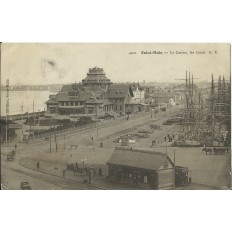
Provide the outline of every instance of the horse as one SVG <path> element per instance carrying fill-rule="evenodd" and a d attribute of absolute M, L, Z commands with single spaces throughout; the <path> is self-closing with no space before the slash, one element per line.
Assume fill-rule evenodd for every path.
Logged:
<path fill-rule="evenodd" d="M 208 152 L 211 154 L 213 150 L 211 149 L 213 148 L 209 148 L 205 147 L 201 150 L 206 152 L 206 156 Z"/>

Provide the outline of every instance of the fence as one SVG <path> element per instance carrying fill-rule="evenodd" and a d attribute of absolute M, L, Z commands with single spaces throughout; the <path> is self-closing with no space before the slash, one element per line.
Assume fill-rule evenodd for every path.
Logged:
<path fill-rule="evenodd" d="M 56 130 L 56 135 L 65 134 L 63 133 L 72 132 L 80 131 L 84 130 L 99 127 L 103 127 L 109 124 L 115 123 L 119 121 L 122 121 L 126 119 L 126 116 L 124 115 L 116 118 L 108 119 L 101 121 L 87 124 L 83 125 L 77 126 L 72 127 L 60 130 Z M 46 133 L 41 133 L 37 135 L 34 136 L 34 139 L 42 139 L 50 136 L 50 133 L 48 132 L 44 132 Z M 133 118 L 140 117 L 146 114 L 149 114 L 149 112 L 136 112 L 138 113 L 130 114 L 129 118 Z M 54 133 L 53 131 L 52 133 Z"/>

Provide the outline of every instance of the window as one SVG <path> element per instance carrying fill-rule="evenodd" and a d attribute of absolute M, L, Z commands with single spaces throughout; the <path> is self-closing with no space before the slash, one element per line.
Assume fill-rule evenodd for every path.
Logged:
<path fill-rule="evenodd" d="M 115 107 L 115 110 L 117 110 L 117 104 Z"/>
<path fill-rule="evenodd" d="M 70 105 L 69 104 L 69 102 L 66 102 L 66 106 Z"/>
<path fill-rule="evenodd" d="M 122 106 L 120 106 L 120 110 L 122 110 Z"/>
<path fill-rule="evenodd" d="M 64 102 L 61 102 L 61 106 L 64 106 Z"/>
<path fill-rule="evenodd" d="M 73 106 L 73 102 L 70 102 L 71 106 Z"/>
<path fill-rule="evenodd" d="M 75 102 L 75 106 L 78 106 L 78 102 Z"/>

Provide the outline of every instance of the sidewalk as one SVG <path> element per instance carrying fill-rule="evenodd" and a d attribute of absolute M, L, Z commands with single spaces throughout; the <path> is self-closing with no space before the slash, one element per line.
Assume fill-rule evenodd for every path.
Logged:
<path fill-rule="evenodd" d="M 93 186 L 97 189 L 108 190 L 133 190 L 134 188 L 135 187 L 124 184 L 113 183 L 106 180 L 107 174 L 107 169 L 106 165 L 102 165 L 98 165 L 98 169 L 101 166 L 102 170 L 103 171 L 102 176 L 97 175 L 93 175 L 92 180 L 92 184 L 88 183 L 89 179 L 89 176 L 85 174 L 81 175 L 80 173 L 75 173 L 72 171 L 65 170 L 65 175 L 64 177 L 62 171 L 67 168 L 64 164 L 52 162 L 44 161 L 40 161 L 40 166 L 38 170 L 36 166 L 37 162 L 37 161 L 31 159 L 25 158 L 21 160 L 20 159 L 20 164 L 26 168 L 51 175 L 70 180 L 80 183 Z"/>

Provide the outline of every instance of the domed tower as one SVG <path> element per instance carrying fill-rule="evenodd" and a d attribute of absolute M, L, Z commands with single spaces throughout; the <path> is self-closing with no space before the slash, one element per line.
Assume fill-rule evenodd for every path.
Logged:
<path fill-rule="evenodd" d="M 102 68 L 94 67 L 95 68 L 90 68 L 85 79 L 82 80 L 82 83 L 84 87 L 91 86 L 99 88 L 100 86 L 103 90 L 107 91 L 108 87 L 113 83 L 107 78 L 103 69 Z"/>

